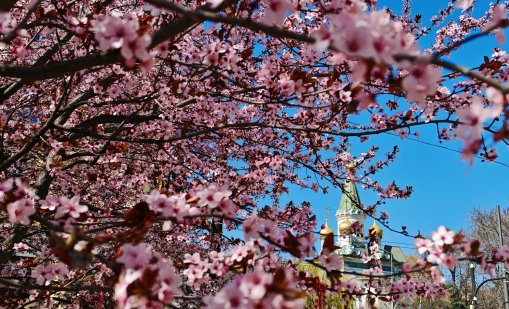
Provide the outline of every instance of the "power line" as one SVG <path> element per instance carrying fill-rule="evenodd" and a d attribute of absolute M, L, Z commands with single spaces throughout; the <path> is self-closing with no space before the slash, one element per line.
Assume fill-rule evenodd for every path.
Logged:
<path fill-rule="evenodd" d="M 426 145 L 446 150 L 461 154 L 462 152 L 456 149 L 449 148 L 442 145 L 432 143 L 424 141 L 414 138 L 410 137 L 406 137 L 405 139 Z M 490 162 L 498 164 L 507 168 L 509 168 L 509 164 L 495 160 Z M 391 132 L 382 132 L 382 134 L 386 134 L 394 136 L 399 137 L 399 135 Z M 483 157 L 478 155 L 473 156 L 478 159 L 485 160 L 487 160 Z M 355 125 L 359 125 L 359 124 L 350 121 L 348 122 Z"/>
<path fill-rule="evenodd" d="M 399 242 L 387 241 L 383 241 L 384 243 L 397 244 L 402 245 L 411 246 L 415 247 L 414 244 L 406 243 Z"/>
<path fill-rule="evenodd" d="M 426 145 L 435 147 L 454 152 L 462 154 L 461 153 L 461 151 L 443 146 L 444 145 L 435 144 L 428 142 L 409 137 L 404 138 L 415 142 L 417 142 Z M 495 160 L 490 162 L 498 164 L 507 168 L 509 168 L 509 164 Z M 475 158 L 483 160 L 486 160 L 483 156 L 475 155 Z M 387 134 L 395 136 L 399 136 L 398 135 L 390 132 L 384 132 Z"/>

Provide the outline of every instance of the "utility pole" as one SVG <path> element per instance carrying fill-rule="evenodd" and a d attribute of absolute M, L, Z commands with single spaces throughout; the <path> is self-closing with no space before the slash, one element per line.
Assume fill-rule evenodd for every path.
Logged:
<path fill-rule="evenodd" d="M 470 272 L 472 289 L 471 290 L 472 292 L 470 309 L 477 309 L 476 294 L 476 290 L 475 271 L 475 265 L 472 263 L 470 263 Z"/>
<path fill-rule="evenodd" d="M 503 282 L 504 300 L 504 307 L 505 309 L 509 309 L 509 293 L 508 289 L 507 272 L 504 264 L 503 263 L 502 269 L 503 273 L 502 276 L 506 278 Z M 499 238 L 499 244 L 501 248 L 503 245 L 503 234 L 502 227 L 501 214 L 500 207 L 501 206 L 497 205 L 498 228 Z"/>

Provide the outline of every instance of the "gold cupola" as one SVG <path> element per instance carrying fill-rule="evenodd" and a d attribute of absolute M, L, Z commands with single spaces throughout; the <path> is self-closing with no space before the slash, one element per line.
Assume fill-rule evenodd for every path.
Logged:
<path fill-rule="evenodd" d="M 327 235 L 333 234 L 333 230 L 328 226 L 328 220 L 326 217 L 326 220 L 324 228 L 321 229 L 319 233 L 320 235 L 320 239 L 325 239 Z"/>
<path fill-rule="evenodd" d="M 319 233 L 320 235 L 320 239 L 323 240 L 327 237 L 326 236 L 334 233 L 332 229 L 328 226 L 328 216 L 330 207 L 329 209 L 328 205 L 325 209 L 326 211 L 326 215 L 325 224 L 324 228 L 321 229 Z"/>
<path fill-rule="evenodd" d="M 348 218 L 348 216 L 345 216 L 345 219 L 341 222 L 339 224 L 339 228 L 338 228 L 341 235 L 346 235 L 351 233 L 351 227 L 352 223 L 351 222 Z"/>
<path fill-rule="evenodd" d="M 375 219 L 372 225 L 369 230 L 369 235 L 372 237 L 379 239 L 381 239 L 383 235 L 383 231 L 377 224 Z"/>
<path fill-rule="evenodd" d="M 351 162 L 346 165 L 346 166 L 350 171 L 355 172 L 356 168 L 356 164 L 353 162 Z"/>

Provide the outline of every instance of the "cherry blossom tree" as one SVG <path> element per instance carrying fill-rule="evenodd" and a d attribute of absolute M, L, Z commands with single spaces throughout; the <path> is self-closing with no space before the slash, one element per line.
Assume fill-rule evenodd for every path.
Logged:
<path fill-rule="evenodd" d="M 509 3 L 500 1 L 484 7 L 475 1 L 453 0 L 429 21 L 411 12 L 410 1 L 404 0 L 402 13 L 378 6 L 375 0 L 299 1 L 295 0 L 193 1 L 149 0 L 8 0 L 0 3 L 0 290 L 0 306 L 128 308 L 199 307 L 222 308 L 303 308 L 305 295 L 341 295 L 345 301 L 366 295 L 389 302 L 417 296 L 436 298 L 446 293 L 438 266 L 453 268 L 462 258 L 478 263 L 489 274 L 498 262 L 509 264 L 509 247 L 484 252 L 478 241 L 441 226 L 429 239 L 389 225 L 387 212 L 377 215 L 377 206 L 390 199 L 406 199 L 412 194 L 411 186 L 378 183 L 375 175 L 397 158 L 398 148 L 384 154 L 376 144 L 363 154 L 349 153 L 353 138 L 367 143 L 371 135 L 394 131 L 403 138 L 418 134 L 419 127 L 436 126 L 439 140 L 462 139 L 462 157 L 471 163 L 476 154 L 491 162 L 497 158 L 495 143 L 508 143 L 509 58 L 503 46 Z M 292 185 L 324 192 L 331 186 L 342 188 L 351 181 L 379 194 L 379 202 L 357 206 L 390 230 L 416 239 L 416 247 L 428 258 L 403 266 L 401 274 L 385 275 L 377 265 L 377 255 L 364 257 L 374 266 L 362 274 L 346 273 L 330 235 L 320 252 L 315 247 L 318 226 L 310 204 L 281 204 L 279 197 Z M 455 62 L 448 56 L 480 37 L 495 35 L 501 47 L 488 51 L 483 63 L 472 69 Z M 305 260 L 327 273 L 327 281 L 298 270 L 297 265 Z M 341 277 L 350 274 L 371 278 L 366 285 Z M 421 38 L 431 38 L 432 47 L 419 47 Z M 478 19 L 472 15 L 474 9 L 486 11 Z M 375 238 L 369 238 L 370 248 L 378 248 Z M 357 114 L 363 123 L 351 121 Z M 273 201 L 266 207 L 261 199 Z M 461 256 L 453 254 L 461 246 Z"/>

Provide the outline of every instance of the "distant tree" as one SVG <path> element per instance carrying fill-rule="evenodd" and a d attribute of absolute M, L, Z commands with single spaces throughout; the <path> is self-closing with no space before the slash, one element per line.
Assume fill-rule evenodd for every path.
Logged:
<path fill-rule="evenodd" d="M 463 297 L 461 290 L 454 284 L 452 284 L 448 286 L 448 291 L 450 294 L 449 301 L 450 299 L 450 308 L 453 309 L 467 309 L 468 307 L 467 303 Z"/>
<path fill-rule="evenodd" d="M 496 208 L 482 209 L 477 206 L 472 209 L 470 216 L 471 235 L 476 238 L 484 244 L 487 250 L 491 250 L 491 249 L 499 246 L 499 239 L 497 215 Z M 509 208 L 501 208 L 502 228 L 503 236 L 505 243 L 509 243 Z"/>
<path fill-rule="evenodd" d="M 499 237 L 497 213 L 496 208 L 482 209 L 477 206 L 470 211 L 470 216 L 471 236 L 477 239 L 485 246 L 487 251 L 489 252 L 494 248 L 499 247 Z M 502 308 L 504 296 L 503 293 L 503 283 L 500 281 L 494 281 L 483 286 L 477 294 L 478 304 L 480 308 Z M 501 208 L 502 234 L 506 244 L 509 242 L 509 208 Z M 491 278 L 501 276 L 501 271 L 495 271 L 492 276 L 485 276 L 482 278 Z M 501 270 L 499 267 L 497 270 Z"/>

